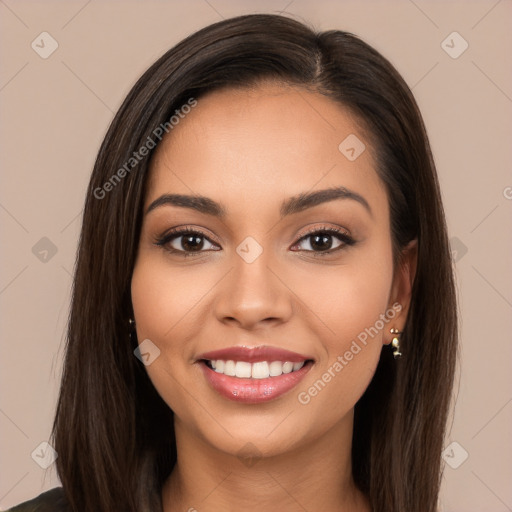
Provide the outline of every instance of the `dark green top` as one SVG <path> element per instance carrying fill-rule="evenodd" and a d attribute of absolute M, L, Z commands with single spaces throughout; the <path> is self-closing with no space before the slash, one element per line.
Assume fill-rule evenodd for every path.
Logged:
<path fill-rule="evenodd" d="M 33 499 L 22 503 L 14 507 L 7 510 L 6 512 L 69 512 L 68 504 L 62 487 L 57 487 L 41 494 Z"/>

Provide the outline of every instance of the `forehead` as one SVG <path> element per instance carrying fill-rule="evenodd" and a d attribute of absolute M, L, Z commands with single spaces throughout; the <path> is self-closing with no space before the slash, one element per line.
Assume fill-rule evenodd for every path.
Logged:
<path fill-rule="evenodd" d="M 146 206 L 160 195 L 171 192 L 209 196 L 225 204 L 227 209 L 243 203 L 246 209 L 253 203 L 261 208 L 275 201 L 280 203 L 283 197 L 302 193 L 313 189 L 343 186 L 362 194 L 378 208 L 380 203 L 386 202 L 384 187 L 377 174 L 369 142 L 356 117 L 340 104 L 320 94 L 297 87 L 273 84 L 264 84 L 254 88 L 228 89 L 213 92 L 198 99 L 197 104 L 188 114 L 181 116 L 179 122 L 161 142 L 152 161 L 146 199 Z M 349 158 L 354 152 L 346 153 L 347 145 L 354 148 L 355 154 L 366 148 L 355 160 Z"/>

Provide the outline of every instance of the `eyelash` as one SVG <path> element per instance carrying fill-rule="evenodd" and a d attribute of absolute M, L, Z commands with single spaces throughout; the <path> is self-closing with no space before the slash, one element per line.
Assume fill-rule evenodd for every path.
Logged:
<path fill-rule="evenodd" d="M 356 240 L 340 229 L 331 227 L 321 227 L 312 229 L 301 236 L 293 245 L 294 247 L 304 240 L 316 234 L 323 234 L 333 236 L 339 239 L 343 243 L 339 247 L 326 251 L 321 252 L 308 250 L 302 252 L 313 253 L 315 257 L 322 257 L 326 255 L 334 253 L 345 248 L 356 244 Z M 206 234 L 195 228 L 183 227 L 171 231 L 157 238 L 154 243 L 171 253 L 180 255 L 184 257 L 189 257 L 197 255 L 208 251 L 184 251 L 165 247 L 168 243 L 181 236 L 188 235 L 196 235 L 207 240 L 211 243 L 214 244 Z"/>

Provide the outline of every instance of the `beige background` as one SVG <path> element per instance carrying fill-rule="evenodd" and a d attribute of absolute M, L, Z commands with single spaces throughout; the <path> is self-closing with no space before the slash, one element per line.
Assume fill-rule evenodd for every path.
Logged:
<path fill-rule="evenodd" d="M 286 12 L 313 23 L 318 30 L 337 28 L 357 33 L 389 58 L 411 86 L 423 112 L 438 167 L 452 244 L 457 253 L 457 277 L 460 298 L 462 353 L 457 403 L 449 437 L 441 503 L 441 511 L 499 512 L 512 510 L 512 384 L 510 334 L 512 326 L 511 212 L 512 208 L 511 142 L 512 128 L 512 68 L 509 57 L 512 46 L 512 1 L 431 2 L 426 0 L 383 2 L 268 0 L 259 2 L 222 0 L 128 2 L 112 1 L 26 1 L 0 0 L 1 65 L 0 102 L 2 108 L 0 215 L 2 262 L 0 275 L 1 337 L 0 426 L 1 444 L 0 511 L 59 484 L 53 465 L 46 473 L 31 458 L 32 451 L 49 436 L 61 372 L 63 339 L 68 309 L 72 271 L 86 187 L 99 144 L 116 109 L 138 76 L 162 53 L 192 31 L 223 18 L 250 12 Z M 51 34 L 60 46 L 48 59 L 42 59 L 30 46 L 43 30 Z M 470 44 L 467 50 L 454 60 L 440 44 L 455 30 Z M 58 250 L 41 261 L 33 247 L 46 236 Z M 461 48 L 462 40 L 447 40 L 453 51 Z M 457 469 L 451 468 L 462 461 L 466 451 L 469 456 Z"/>

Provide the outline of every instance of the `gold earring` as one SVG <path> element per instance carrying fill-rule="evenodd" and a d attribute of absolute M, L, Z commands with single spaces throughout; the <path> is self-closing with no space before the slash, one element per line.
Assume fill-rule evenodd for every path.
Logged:
<path fill-rule="evenodd" d="M 395 359 L 399 358 L 403 355 L 400 351 L 400 335 L 403 333 L 394 328 L 391 328 L 390 331 L 394 336 L 392 340 L 391 344 L 394 350 L 393 355 Z"/>

